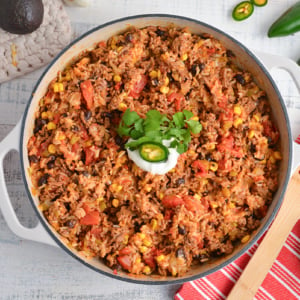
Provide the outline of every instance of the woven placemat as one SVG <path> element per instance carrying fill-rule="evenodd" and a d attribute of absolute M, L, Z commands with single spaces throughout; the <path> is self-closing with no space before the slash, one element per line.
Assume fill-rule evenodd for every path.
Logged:
<path fill-rule="evenodd" d="M 50 62 L 55 56 L 60 51 L 71 41 L 71 27 L 70 20 L 65 10 L 61 0 L 43 0 L 44 8 L 44 18 L 40 27 L 35 31 L 30 34 L 22 35 L 12 34 L 0 29 L 0 83 L 4 82 L 32 71 Z"/>

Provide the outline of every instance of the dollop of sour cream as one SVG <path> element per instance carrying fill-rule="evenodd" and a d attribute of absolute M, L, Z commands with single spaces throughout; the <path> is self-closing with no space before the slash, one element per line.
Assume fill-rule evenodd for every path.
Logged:
<path fill-rule="evenodd" d="M 172 141 L 172 139 L 170 140 L 163 140 L 163 144 L 168 148 L 169 152 L 168 159 L 164 162 L 150 162 L 146 161 L 140 156 L 139 151 L 138 149 L 133 151 L 129 149 L 127 149 L 128 155 L 131 160 L 139 167 L 145 171 L 152 173 L 152 174 L 163 175 L 175 167 L 177 163 L 178 158 L 180 154 L 177 152 L 175 148 L 170 148 L 170 145 Z M 133 141 L 130 138 L 128 142 Z"/>

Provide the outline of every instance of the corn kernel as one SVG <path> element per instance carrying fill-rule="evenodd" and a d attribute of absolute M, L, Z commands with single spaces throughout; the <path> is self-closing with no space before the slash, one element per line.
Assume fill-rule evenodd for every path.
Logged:
<path fill-rule="evenodd" d="M 215 143 L 209 143 L 205 145 L 207 150 L 214 150 L 215 148 Z"/>
<path fill-rule="evenodd" d="M 215 162 L 210 162 L 210 164 L 209 169 L 214 172 L 217 171 L 218 167 L 218 164 Z"/>
<path fill-rule="evenodd" d="M 199 194 L 195 194 L 194 197 L 196 200 L 201 200 L 201 196 Z"/>
<path fill-rule="evenodd" d="M 213 203 L 211 204 L 212 208 L 218 208 L 220 206 L 216 203 Z"/>
<path fill-rule="evenodd" d="M 233 121 L 233 126 L 236 128 L 238 128 L 240 124 L 241 125 L 243 122 L 244 121 L 240 118 L 238 118 Z"/>
<path fill-rule="evenodd" d="M 157 71 L 153 70 L 149 73 L 149 75 L 152 79 L 157 77 L 158 74 Z"/>
<path fill-rule="evenodd" d="M 236 177 L 237 176 L 237 172 L 236 171 L 232 171 L 228 174 L 232 177 Z"/>
<path fill-rule="evenodd" d="M 232 202 L 229 203 L 229 208 L 235 208 L 237 206 Z"/>
<path fill-rule="evenodd" d="M 56 128 L 56 124 L 53 122 L 49 122 L 47 125 L 47 129 L 50 130 L 55 130 Z"/>
<path fill-rule="evenodd" d="M 269 161 L 271 164 L 275 164 L 276 162 L 276 160 L 273 155 L 271 157 L 270 155 Z"/>
<path fill-rule="evenodd" d="M 226 131 L 228 131 L 232 126 L 233 122 L 231 121 L 225 121 L 223 125 L 223 129 Z"/>
<path fill-rule="evenodd" d="M 250 237 L 250 235 L 248 235 L 244 236 L 241 240 L 241 243 L 245 243 L 249 241 Z"/>
<path fill-rule="evenodd" d="M 135 261 L 136 265 L 137 264 L 141 263 L 141 258 L 139 257 L 137 257 Z"/>
<path fill-rule="evenodd" d="M 165 259 L 165 255 L 161 254 L 163 255 L 160 255 L 156 257 L 156 261 L 159 262 L 163 261 Z"/>
<path fill-rule="evenodd" d="M 56 149 L 55 145 L 51 144 L 48 146 L 48 151 L 51 155 L 52 154 L 56 153 Z"/>
<path fill-rule="evenodd" d="M 114 207 L 118 207 L 119 205 L 119 200 L 118 199 L 114 199 L 112 200 L 112 204 Z"/>
<path fill-rule="evenodd" d="M 253 117 L 258 123 L 260 120 L 260 116 L 258 114 L 254 114 Z"/>
<path fill-rule="evenodd" d="M 241 115 L 242 111 L 240 106 L 239 105 L 235 105 L 233 111 L 234 109 L 234 114 L 239 115 Z"/>
<path fill-rule="evenodd" d="M 147 275 L 149 275 L 151 272 L 151 268 L 149 266 L 145 266 L 143 269 L 143 273 Z"/>
<path fill-rule="evenodd" d="M 172 269 L 171 273 L 173 274 L 171 275 L 175 277 L 177 274 L 177 270 L 176 269 Z"/>
<path fill-rule="evenodd" d="M 281 160 L 282 158 L 282 156 L 280 152 L 279 151 L 275 151 L 273 154 L 273 157 L 277 160 Z"/>
<path fill-rule="evenodd" d="M 84 143 L 86 147 L 88 147 L 92 146 L 92 142 L 93 141 L 89 140 Z"/>
<path fill-rule="evenodd" d="M 140 246 L 139 248 L 139 252 L 143 254 L 144 253 L 149 249 L 145 246 Z"/>
<path fill-rule="evenodd" d="M 48 117 L 48 112 L 44 112 L 46 111 L 42 112 L 41 116 L 43 120 L 44 119 L 47 119 Z"/>
<path fill-rule="evenodd" d="M 73 145 L 78 141 L 79 141 L 80 137 L 75 135 L 73 135 L 70 141 L 70 144 Z"/>
<path fill-rule="evenodd" d="M 144 189 L 145 189 L 146 192 L 150 192 L 152 190 L 152 186 L 147 184 Z"/>
<path fill-rule="evenodd" d="M 121 52 L 121 51 L 123 48 L 123 46 L 119 46 L 117 49 L 117 52 Z"/>
<path fill-rule="evenodd" d="M 127 109 L 127 105 L 126 104 L 121 102 L 122 103 L 120 103 L 118 108 L 120 109 L 118 110 L 125 111 Z"/>
<path fill-rule="evenodd" d="M 120 75 L 116 74 L 113 76 L 113 81 L 116 82 L 120 82 L 121 80 L 121 79 Z"/>
<path fill-rule="evenodd" d="M 144 240 L 146 236 L 144 233 L 138 233 L 138 237 L 142 240 Z"/>
<path fill-rule="evenodd" d="M 169 80 L 168 76 L 167 76 L 164 81 L 164 85 L 167 86 L 169 85 Z"/>
<path fill-rule="evenodd" d="M 157 229 L 158 225 L 158 223 L 156 219 L 152 219 L 150 224 L 152 229 L 155 231 Z"/>
<path fill-rule="evenodd" d="M 161 75 L 161 71 L 159 69 L 157 72 L 157 78 L 160 79 Z"/>
<path fill-rule="evenodd" d="M 163 86 L 160 88 L 160 92 L 163 94 L 167 94 L 169 91 L 169 87 L 165 86 Z"/>
<path fill-rule="evenodd" d="M 198 116 L 194 116 L 189 120 L 199 121 L 199 117 Z"/>
<path fill-rule="evenodd" d="M 248 134 L 248 138 L 251 139 L 254 137 L 255 133 L 255 131 L 254 130 L 250 130 Z"/>
<path fill-rule="evenodd" d="M 55 93 L 59 92 L 63 92 L 64 91 L 64 87 L 63 83 L 57 82 L 53 84 L 53 89 Z"/>
<path fill-rule="evenodd" d="M 152 241 L 150 239 L 146 238 L 144 239 L 143 240 L 143 245 L 147 247 L 150 247 L 152 245 Z"/>
<path fill-rule="evenodd" d="M 230 197 L 230 190 L 227 188 L 223 188 L 222 191 L 223 194 L 226 198 Z"/>
<path fill-rule="evenodd" d="M 188 54 L 186 53 L 182 55 L 181 58 L 182 61 L 186 61 L 188 58 Z"/>
<path fill-rule="evenodd" d="M 159 199 L 162 200 L 164 196 L 164 195 L 161 191 L 159 194 Z"/>
<path fill-rule="evenodd" d="M 127 245 L 128 244 L 129 236 L 130 235 L 126 234 L 123 239 L 123 244 Z"/>
<path fill-rule="evenodd" d="M 103 201 L 101 201 L 99 205 L 100 211 L 103 212 L 107 207 L 106 203 Z"/>

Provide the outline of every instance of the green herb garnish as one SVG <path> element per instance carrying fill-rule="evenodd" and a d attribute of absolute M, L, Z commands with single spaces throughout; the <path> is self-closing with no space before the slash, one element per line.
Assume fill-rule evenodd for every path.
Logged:
<path fill-rule="evenodd" d="M 170 119 L 165 115 L 156 110 L 152 110 L 148 111 L 144 119 L 139 116 L 135 111 L 131 111 L 128 108 L 123 115 L 117 131 L 120 136 L 126 136 L 131 137 L 134 141 L 127 142 L 125 147 L 134 150 L 138 148 L 143 144 L 147 142 L 152 142 L 162 144 L 163 140 L 172 140 L 170 147 L 172 148 L 176 148 L 177 152 L 181 154 L 187 151 L 191 138 L 191 133 L 198 134 L 202 129 L 201 123 L 192 119 L 193 113 L 187 110 L 183 110 L 183 112 L 178 112 L 173 115 L 172 119 Z"/>

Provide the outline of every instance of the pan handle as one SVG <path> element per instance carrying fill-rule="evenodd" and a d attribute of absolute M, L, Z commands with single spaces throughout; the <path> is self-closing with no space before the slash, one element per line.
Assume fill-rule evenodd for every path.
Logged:
<path fill-rule="evenodd" d="M 19 121 L 12 131 L 1 141 L 0 146 L 0 196 L 1 194 L 0 206 L 3 216 L 10 229 L 18 236 L 24 239 L 30 240 L 47 244 L 54 246 L 58 246 L 55 242 L 50 236 L 39 222 L 35 228 L 28 228 L 23 226 L 20 222 L 16 214 L 12 204 L 8 193 L 4 175 L 3 161 L 7 153 L 13 150 L 19 151 L 19 146 L 21 127 L 21 121 Z"/>
<path fill-rule="evenodd" d="M 262 62 L 267 68 L 270 71 L 277 68 L 282 69 L 288 72 L 291 76 L 296 85 L 296 86 L 300 94 L 300 68 L 296 62 L 286 57 L 255 51 L 255 53 Z M 292 168 L 293 172 L 300 163 L 300 138 L 298 143 L 293 142 L 292 157 L 293 157 Z M 292 128 L 293 131 L 299 131 L 297 132 L 293 132 L 294 137 L 297 139 L 300 135 L 300 120 L 297 116 L 297 120 L 294 116 L 294 118 L 297 124 L 297 128 Z M 288 111 L 288 113 L 291 119 L 292 110 Z M 297 111 L 297 115 L 300 114 Z"/>

